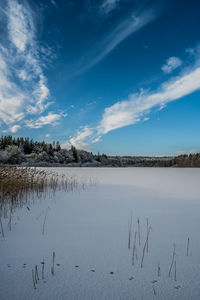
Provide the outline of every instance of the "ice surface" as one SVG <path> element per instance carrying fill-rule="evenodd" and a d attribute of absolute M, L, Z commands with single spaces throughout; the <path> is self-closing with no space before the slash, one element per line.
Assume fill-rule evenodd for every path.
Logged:
<path fill-rule="evenodd" d="M 200 195 L 199 191 L 200 169 L 132 168 L 80 168 L 54 169 L 60 174 L 65 173 L 74 174 L 80 182 L 87 183 L 80 189 L 69 192 L 57 191 L 54 197 L 47 197 L 43 199 L 35 199 L 28 210 L 26 206 L 15 211 L 12 218 L 12 231 L 7 228 L 8 219 L 2 219 L 5 237 L 0 236 L 0 300 L 21 299 L 79 299 L 83 300 L 110 299 L 200 299 L 200 239 L 199 235 L 200 223 Z M 134 231 L 138 231 L 137 218 L 140 220 L 141 247 L 137 239 L 137 259 L 132 266 L 133 240 Z M 149 233 L 148 253 L 145 252 L 143 269 L 140 265 L 144 245 L 146 238 L 146 218 L 153 229 Z M 176 282 L 174 276 L 174 264 L 170 279 L 168 275 L 172 256 L 174 243 L 176 248 Z M 37 263 L 39 273 L 39 280 L 34 290 L 31 273 Z M 128 223 L 132 215 L 132 230 L 131 249 L 128 249 Z M 55 250 L 55 275 L 51 275 L 52 255 Z M 42 260 L 45 260 L 44 275 L 46 279 L 42 280 Z M 158 263 L 160 263 L 161 276 L 157 277 Z M 187 238 L 191 238 L 187 257 Z M 42 229 L 46 212 L 47 214 L 43 236 Z"/>

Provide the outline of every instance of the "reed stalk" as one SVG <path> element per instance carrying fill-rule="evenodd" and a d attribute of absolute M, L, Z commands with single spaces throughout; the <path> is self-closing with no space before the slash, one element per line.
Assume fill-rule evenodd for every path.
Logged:
<path fill-rule="evenodd" d="M 174 265 L 175 266 L 174 273 L 174 279 L 176 282 L 177 278 L 176 265 L 176 259 Z"/>
<path fill-rule="evenodd" d="M 153 285 L 153 291 L 155 297 L 156 295 L 156 291 L 154 286 Z"/>
<path fill-rule="evenodd" d="M 174 243 L 173 250 L 172 259 L 169 270 L 169 275 L 168 273 L 169 277 L 170 277 L 172 269 L 174 263 L 175 255 L 176 254 L 175 251 L 175 245 Z"/>
<path fill-rule="evenodd" d="M 51 274 L 54 275 L 55 275 L 54 269 L 55 265 L 55 252 L 53 252 L 53 257 L 52 261 Z"/>
<path fill-rule="evenodd" d="M 187 243 L 187 250 L 186 255 L 189 256 L 189 248 L 190 240 L 188 236 Z"/>
<path fill-rule="evenodd" d="M 34 270 L 32 268 L 32 278 L 34 289 L 36 289 L 36 285 L 34 273 Z"/>
<path fill-rule="evenodd" d="M 132 265 L 134 265 L 135 261 L 135 256 L 137 260 L 137 250 L 136 246 L 137 232 L 135 232 L 134 239 L 133 251 L 132 258 Z"/>
<path fill-rule="evenodd" d="M 45 227 L 45 222 L 46 224 L 47 215 L 49 210 L 49 206 L 46 211 L 45 218 L 44 219 L 42 231 L 42 235 L 44 235 Z"/>
<path fill-rule="evenodd" d="M 44 267 L 45 263 L 43 259 L 42 264 L 42 280 L 44 280 Z"/>
<path fill-rule="evenodd" d="M 35 265 L 35 281 L 37 285 L 37 281 L 39 281 L 39 278 L 37 265 Z"/>
<path fill-rule="evenodd" d="M 147 235 L 148 233 L 149 225 L 148 218 L 147 218 L 146 222 L 147 220 Z M 148 254 L 148 239 L 147 241 L 147 245 L 146 250 Z"/>
<path fill-rule="evenodd" d="M 150 226 L 147 233 L 147 235 L 146 240 L 143 248 L 143 252 L 141 262 L 141 269 L 143 267 L 144 257 L 145 256 L 145 252 L 147 245 L 148 241 L 151 228 Z"/>
<path fill-rule="evenodd" d="M 4 233 L 3 226 L 1 218 L 1 215 L 0 218 L 1 232 L 4 239 Z"/>
<path fill-rule="evenodd" d="M 158 263 L 158 265 L 157 276 L 160 277 L 161 276 L 160 263 Z"/>
<path fill-rule="evenodd" d="M 131 247 L 131 242 L 132 228 L 132 215 L 129 221 L 128 219 L 128 249 L 132 248 Z"/>
<path fill-rule="evenodd" d="M 138 235 L 139 243 L 139 247 L 141 245 L 141 241 L 140 228 L 140 221 L 138 217 L 137 221 L 138 227 Z"/>

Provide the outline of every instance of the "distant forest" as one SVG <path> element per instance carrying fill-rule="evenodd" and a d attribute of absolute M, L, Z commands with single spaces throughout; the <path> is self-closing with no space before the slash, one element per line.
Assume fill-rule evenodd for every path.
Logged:
<path fill-rule="evenodd" d="M 109 156 L 105 154 L 98 154 L 96 155 L 88 151 L 77 149 L 72 145 L 70 149 L 62 149 L 60 144 L 58 141 L 50 143 L 46 143 L 45 141 L 39 142 L 29 138 L 17 137 L 17 138 L 10 136 L 0 136 L 0 164 L 14 164 L 28 166 L 66 166 L 101 167 L 105 166 L 114 167 L 127 167 L 131 166 L 140 167 L 200 167 L 200 153 L 192 154 L 187 155 L 187 154 L 177 156 L 159 157 L 129 156 Z"/>

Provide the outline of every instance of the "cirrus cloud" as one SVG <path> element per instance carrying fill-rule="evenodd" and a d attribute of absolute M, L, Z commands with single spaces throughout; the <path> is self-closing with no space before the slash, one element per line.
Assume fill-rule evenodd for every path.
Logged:
<path fill-rule="evenodd" d="M 37 31 L 34 22 L 34 14 L 27 1 L 11 0 L 5 0 L 7 7 L 1 13 L 3 17 L 0 22 L 4 31 L 0 38 L 0 123 L 8 130 L 14 133 L 23 126 L 29 124 L 28 119 L 30 119 L 31 115 L 42 115 L 52 103 L 50 100 L 50 91 L 48 87 L 48 82 L 43 69 L 45 65 L 43 61 L 44 54 L 40 54 L 40 49 L 39 42 L 37 40 Z"/>
<path fill-rule="evenodd" d="M 99 141 L 102 136 L 112 131 L 126 126 L 135 124 L 139 122 L 146 121 L 150 118 L 148 116 L 154 108 L 162 109 L 169 103 L 180 99 L 199 90 L 200 90 L 200 66 L 198 65 L 176 77 L 174 77 L 160 85 L 158 89 L 154 91 L 145 91 L 143 90 L 139 93 L 129 95 L 127 100 L 120 101 L 109 107 L 105 108 L 101 120 L 95 127 L 87 126 L 78 130 L 74 138 L 70 138 L 70 142 L 81 141 L 82 148 L 88 149 L 89 145 Z"/>
<path fill-rule="evenodd" d="M 118 5 L 120 1 L 121 0 L 104 0 L 100 6 L 99 10 L 101 14 L 108 14 L 115 9 Z"/>
<path fill-rule="evenodd" d="M 26 121 L 26 126 L 30 128 L 41 128 L 46 125 L 50 125 L 53 126 L 57 125 L 59 120 L 63 117 L 64 117 L 68 116 L 65 114 L 63 115 L 62 113 L 58 114 L 57 113 L 49 112 L 47 115 L 39 117 L 39 118 L 34 120 L 32 119 Z"/>
<path fill-rule="evenodd" d="M 177 57 L 171 57 L 167 59 L 165 64 L 161 67 L 162 71 L 166 74 L 168 74 L 172 73 L 175 69 L 179 68 L 182 64 L 183 63 L 181 59 Z"/>

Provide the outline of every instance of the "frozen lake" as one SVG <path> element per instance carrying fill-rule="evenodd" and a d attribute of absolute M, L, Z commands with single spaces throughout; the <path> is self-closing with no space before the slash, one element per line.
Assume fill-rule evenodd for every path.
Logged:
<path fill-rule="evenodd" d="M 200 169 L 148 168 L 57 168 L 53 170 L 59 174 L 66 173 L 74 176 L 83 184 L 71 192 L 57 191 L 50 198 L 47 194 L 44 199 L 36 198 L 29 204 L 15 210 L 12 217 L 12 230 L 8 228 L 8 218 L 2 219 L 4 231 L 4 237 L 0 235 L 0 300 L 25 299 L 75 299 L 80 300 L 117 299 L 195 299 L 200 299 Z M 54 269 L 52 273 L 53 259 L 53 251 L 55 255 Z M 34 270 L 34 275 L 35 287 L 32 278 L 32 270 Z M 36 264 L 38 271 L 38 278 L 35 274 Z M 135 231 L 137 233 L 134 248 L 134 241 Z M 174 246 L 176 252 L 173 258 Z M 147 231 L 149 233 L 147 244 Z"/>

